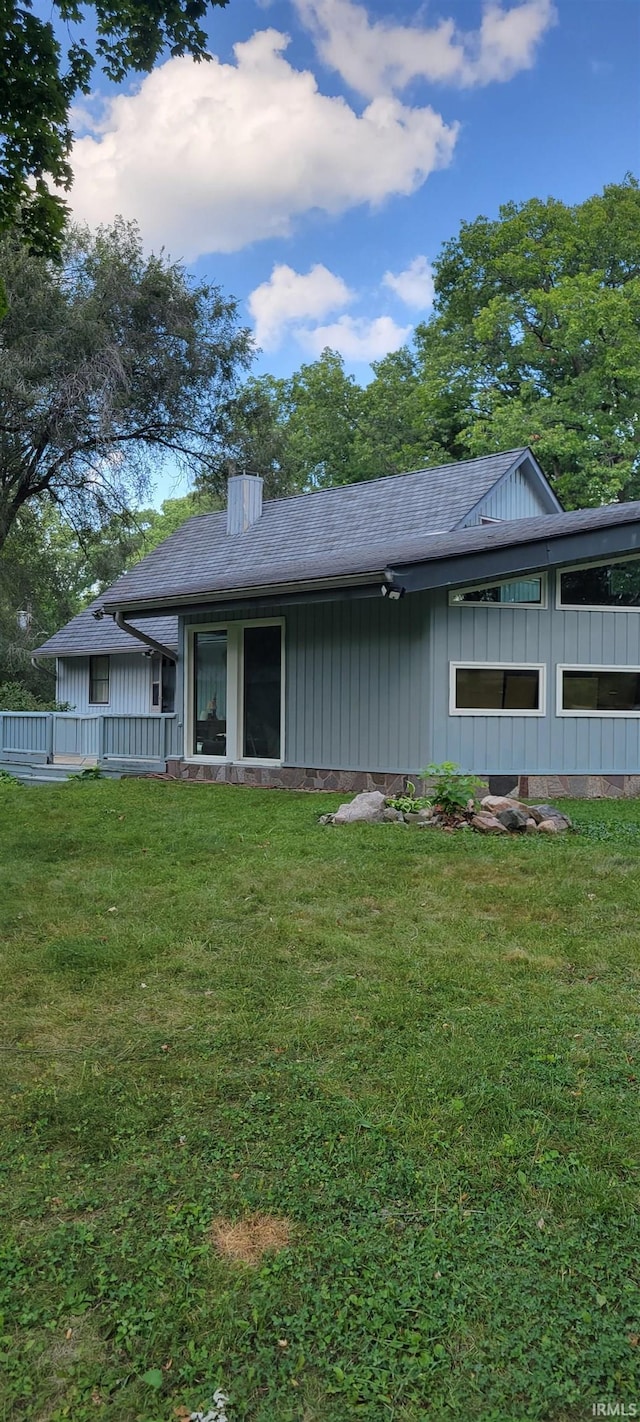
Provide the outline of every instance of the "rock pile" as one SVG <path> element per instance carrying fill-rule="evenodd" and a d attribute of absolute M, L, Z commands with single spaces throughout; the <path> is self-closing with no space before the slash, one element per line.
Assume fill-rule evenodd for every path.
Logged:
<path fill-rule="evenodd" d="M 321 816 L 319 823 L 337 825 L 359 822 L 379 823 L 397 822 L 423 828 L 440 828 L 451 830 L 471 828 L 482 834 L 562 833 L 571 828 L 571 820 L 555 807 L 548 805 L 529 806 L 515 799 L 488 795 L 481 800 L 479 809 L 471 799 L 466 808 L 447 813 L 436 804 L 416 811 L 403 811 L 391 805 L 381 791 L 359 793 L 351 802 L 341 805 L 335 813 Z"/>

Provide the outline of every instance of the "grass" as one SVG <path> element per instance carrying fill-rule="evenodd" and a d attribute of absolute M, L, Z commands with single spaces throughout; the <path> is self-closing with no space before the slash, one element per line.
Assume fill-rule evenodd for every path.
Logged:
<path fill-rule="evenodd" d="M 469 1422 L 587 1419 L 596 1401 L 640 1401 L 638 1166 L 639 805 L 631 802 L 575 804 L 576 836 L 504 841 L 387 826 L 318 827 L 315 818 L 338 798 L 124 780 L 28 790 L 0 784 L 0 931 L 3 981 L 0 1299 L 0 1418 L 28 1422 L 164 1422 L 208 1407 L 217 1386 L 229 1397 L 228 1422 L 414 1422 L 458 1416 Z M 255 1236 L 256 1220 L 274 1222 L 274 1247 L 253 1256 L 215 1247 L 228 1229 Z"/>

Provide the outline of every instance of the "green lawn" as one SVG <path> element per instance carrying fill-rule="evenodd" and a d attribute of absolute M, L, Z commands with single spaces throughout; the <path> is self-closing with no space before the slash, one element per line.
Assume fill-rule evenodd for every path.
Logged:
<path fill-rule="evenodd" d="M 0 1313 L 3 1319 L 0 1418 L 33 1422 L 163 1422 L 209 1406 L 216 1386 L 229 1395 L 228 1422 L 418 1422 L 424 1419 L 585 1421 L 598 1400 L 640 1404 L 638 1027 L 640 806 L 633 802 L 574 804 L 576 836 L 498 840 L 387 825 L 320 829 L 315 819 L 341 798 L 126 780 L 29 789 L 0 786 L 0 930 L 3 980 Z M 253 1268 L 219 1257 L 211 1237 L 215 1219 L 238 1221 L 256 1211 L 286 1217 L 291 1245 Z"/>

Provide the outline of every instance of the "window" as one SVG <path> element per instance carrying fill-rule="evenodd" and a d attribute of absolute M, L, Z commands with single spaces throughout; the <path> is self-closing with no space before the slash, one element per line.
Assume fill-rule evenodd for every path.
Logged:
<path fill-rule="evenodd" d="M 558 713 L 567 715 L 605 716 L 609 715 L 640 716 L 640 668 L 586 667 L 562 667 L 558 667 Z"/>
<path fill-rule="evenodd" d="M 152 707 L 164 713 L 173 713 L 175 708 L 176 668 L 175 662 L 166 657 L 155 656 L 152 660 L 151 666 L 152 670 Z"/>
<path fill-rule="evenodd" d="M 264 627 L 256 626 L 244 628 L 243 671 L 243 754 L 245 758 L 280 759 L 281 718 L 281 627 L 276 625 Z"/>
<path fill-rule="evenodd" d="M 511 664 L 468 664 L 450 663 L 450 714 L 469 715 L 544 715 L 544 669 L 543 665 L 523 666 Z"/>
<path fill-rule="evenodd" d="M 89 658 L 89 704 L 105 705 L 109 703 L 109 671 L 110 661 L 108 656 L 94 656 Z"/>
<path fill-rule="evenodd" d="M 631 558 L 616 562 L 573 569 L 561 572 L 559 579 L 559 605 L 565 607 L 640 608 L 640 558 Z"/>
<path fill-rule="evenodd" d="M 541 607 L 545 605 L 546 587 L 542 576 L 534 578 L 486 585 L 454 590 L 449 593 L 449 602 L 452 606 L 465 604 L 474 605 L 523 606 Z"/>
<path fill-rule="evenodd" d="M 189 630 L 191 756 L 229 760 L 281 761 L 283 752 L 283 708 L 284 656 L 283 623 L 279 620 L 271 622 L 232 623 L 224 627 Z"/>

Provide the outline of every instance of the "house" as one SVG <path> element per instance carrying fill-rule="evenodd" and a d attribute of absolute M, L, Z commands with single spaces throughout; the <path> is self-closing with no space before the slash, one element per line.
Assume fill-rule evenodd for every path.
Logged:
<path fill-rule="evenodd" d="M 193 517 L 117 582 L 94 604 L 37 650 L 37 657 L 56 656 L 58 695 L 80 714 L 130 720 L 114 743 L 120 759 L 144 758 L 141 725 L 171 719 L 171 734 L 154 742 L 156 763 L 166 759 L 170 773 L 183 777 L 305 788 L 393 788 L 431 762 L 451 761 L 489 778 L 493 787 L 532 794 L 640 794 L 640 502 L 564 513 L 530 449 L 524 448 L 497 455 L 263 503 L 261 479 L 246 475 L 229 480 L 227 511 Z"/>

